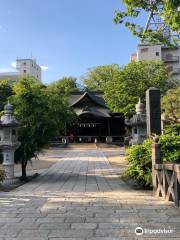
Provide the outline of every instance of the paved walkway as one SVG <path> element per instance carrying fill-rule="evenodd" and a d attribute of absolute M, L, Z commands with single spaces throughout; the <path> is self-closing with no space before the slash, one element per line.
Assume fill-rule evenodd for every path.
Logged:
<path fill-rule="evenodd" d="M 180 211 L 173 207 L 172 203 L 165 203 L 152 197 L 151 192 L 147 191 L 137 191 L 133 190 L 122 181 L 118 177 L 101 150 L 96 149 L 70 150 L 67 149 L 67 154 L 59 161 L 37 178 L 30 182 L 9 193 L 0 193 L 0 240 L 82 240 L 114 240 L 153 239 L 180 239 Z M 135 235 L 135 227 L 142 227 L 144 232 L 153 230 L 168 231 L 168 233 L 145 233 L 141 236 Z"/>

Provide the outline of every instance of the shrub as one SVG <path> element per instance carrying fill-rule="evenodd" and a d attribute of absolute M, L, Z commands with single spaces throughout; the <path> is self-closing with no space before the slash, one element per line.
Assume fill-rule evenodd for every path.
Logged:
<path fill-rule="evenodd" d="M 177 136 L 175 135 L 180 135 L 180 123 L 175 123 L 177 124 L 171 124 L 166 126 L 164 132 L 165 136 L 167 134 L 173 135 Z"/>
<path fill-rule="evenodd" d="M 3 169 L 0 169 L 0 182 L 3 182 L 5 178 L 5 173 Z"/>
<path fill-rule="evenodd" d="M 152 184 L 152 180 L 151 171 L 152 167 L 151 162 L 151 150 L 152 140 L 150 139 L 146 139 L 142 145 L 134 145 L 129 148 L 127 152 L 127 158 L 129 162 L 129 165 L 125 175 L 133 179 L 140 185 L 144 187 L 150 187 Z"/>
<path fill-rule="evenodd" d="M 164 135 L 160 136 L 161 152 L 162 157 L 161 155 L 163 161 L 167 161 L 179 163 L 180 161 L 180 124 L 174 124 L 166 127 Z"/>
<path fill-rule="evenodd" d="M 135 180 L 139 185 L 144 187 L 148 187 L 152 186 L 152 176 L 151 178 L 152 164 L 151 160 L 152 154 L 151 156 L 152 148 L 152 140 L 150 139 L 146 139 L 142 145 L 134 145 L 129 148 L 127 152 L 127 159 L 129 163 L 128 169 L 125 173 L 126 176 L 131 178 Z M 159 141 L 161 145 L 161 157 L 163 161 L 169 161 L 179 163 L 180 161 L 180 124 L 174 124 L 166 127 L 164 135 L 160 136 Z"/>

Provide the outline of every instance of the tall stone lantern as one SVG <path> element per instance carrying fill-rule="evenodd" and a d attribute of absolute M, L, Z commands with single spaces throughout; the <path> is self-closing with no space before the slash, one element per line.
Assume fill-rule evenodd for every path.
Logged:
<path fill-rule="evenodd" d="M 125 124 L 126 122 L 126 125 L 131 127 L 132 129 L 132 137 L 130 141 L 130 144 L 142 144 L 145 139 L 147 138 L 146 125 L 146 119 L 145 108 L 143 103 L 141 103 L 140 98 L 138 102 L 135 106 L 136 108 L 136 115 L 135 113 L 131 119 L 126 119 Z"/>
<path fill-rule="evenodd" d="M 2 150 L 3 158 L 3 164 L 5 172 L 6 178 L 6 179 L 10 179 L 14 178 L 14 153 L 16 149 L 20 146 L 20 142 L 18 140 L 17 127 L 18 129 L 19 123 L 16 119 L 13 114 L 13 105 L 12 105 L 8 102 L 9 103 L 5 105 L 4 110 L 4 114 L 1 118 L 0 125 L 0 149 Z"/>

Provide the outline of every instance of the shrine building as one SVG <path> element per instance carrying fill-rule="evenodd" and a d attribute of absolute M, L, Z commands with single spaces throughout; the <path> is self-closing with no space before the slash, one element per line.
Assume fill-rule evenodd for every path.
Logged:
<path fill-rule="evenodd" d="M 112 142 L 123 143 L 124 139 L 123 137 L 125 132 L 124 116 L 120 113 L 114 113 L 109 110 L 105 102 L 102 92 L 75 92 L 70 94 L 69 101 L 70 106 L 73 108 L 78 117 L 78 121 L 70 126 L 67 126 L 66 132 L 66 136 L 70 142 L 94 142 L 94 141 L 111 143 Z"/>

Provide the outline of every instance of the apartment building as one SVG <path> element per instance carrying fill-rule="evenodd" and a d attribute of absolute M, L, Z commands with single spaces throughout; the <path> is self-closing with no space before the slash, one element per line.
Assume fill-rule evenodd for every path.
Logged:
<path fill-rule="evenodd" d="M 139 44 L 137 48 L 137 52 L 132 54 L 131 57 L 131 61 L 158 60 L 156 61 L 160 60 L 164 62 L 167 65 L 168 69 L 174 77 L 175 78 L 180 80 L 180 47 L 175 48 L 171 48 L 165 47 L 161 45 L 155 45 L 143 44 Z"/>
<path fill-rule="evenodd" d="M 16 62 L 16 72 L 12 72 L 0 73 L 0 80 L 7 80 L 16 81 L 18 80 L 20 76 L 25 75 L 29 75 L 33 77 L 38 81 L 41 82 L 41 67 L 37 64 L 35 59 L 17 59 Z"/>

